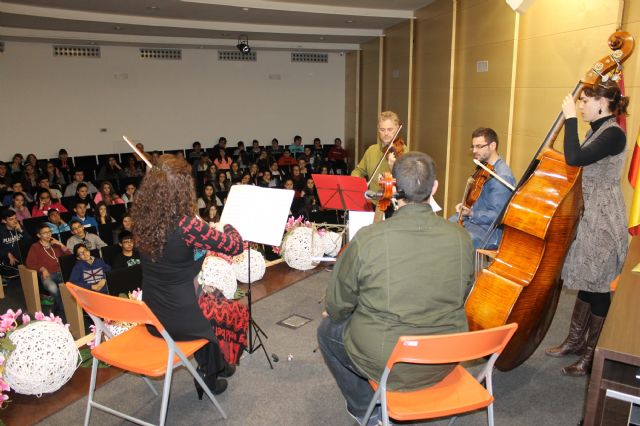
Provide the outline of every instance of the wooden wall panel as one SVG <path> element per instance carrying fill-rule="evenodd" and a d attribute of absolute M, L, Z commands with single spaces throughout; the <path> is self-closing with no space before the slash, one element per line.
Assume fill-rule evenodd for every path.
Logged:
<path fill-rule="evenodd" d="M 453 208 L 461 199 L 467 179 L 475 167 L 469 149 L 471 132 L 478 127 L 490 127 L 497 131 L 501 144 L 498 151 L 503 155 L 507 151 L 506 147 L 509 113 L 515 20 L 515 14 L 502 1 L 461 1 L 457 12 L 454 80 L 453 113 L 451 136 L 448 188 L 445 215 L 453 214 Z M 476 67 L 477 61 L 488 61 L 488 72 L 478 73 Z"/>
<path fill-rule="evenodd" d="M 437 1 L 417 12 L 414 27 L 414 68 L 412 94 L 412 119 L 409 131 L 411 144 L 410 149 L 427 153 L 433 158 L 437 166 L 438 179 L 442 184 L 446 182 L 449 100 L 449 90 L 451 78 L 451 44 L 453 24 L 453 1 Z M 439 205 L 444 203 L 445 185 L 434 195 Z"/>
<path fill-rule="evenodd" d="M 399 116 L 404 127 L 400 134 L 406 141 L 409 104 L 409 91 L 411 40 L 411 25 L 410 21 L 406 21 L 385 30 L 384 45 L 384 54 L 382 83 L 382 111 L 389 110 L 396 112 Z"/>
<path fill-rule="evenodd" d="M 379 39 L 374 39 L 362 45 L 361 56 L 360 79 L 359 108 L 359 135 L 353 161 L 357 163 L 362 156 L 367 146 L 377 142 L 377 121 L 379 104 L 380 50 L 380 43 Z"/>
<path fill-rule="evenodd" d="M 354 158 L 357 134 L 358 102 L 358 83 L 359 85 L 358 70 L 359 52 L 347 52 L 345 60 L 345 124 L 343 146 L 348 150 L 350 161 Z M 329 144 L 334 145 L 334 140 L 322 141 L 325 145 Z"/>

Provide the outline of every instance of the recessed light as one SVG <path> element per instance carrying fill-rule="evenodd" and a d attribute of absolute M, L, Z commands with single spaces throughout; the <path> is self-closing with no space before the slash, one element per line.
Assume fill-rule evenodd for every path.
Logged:
<path fill-rule="evenodd" d="M 344 22 L 344 23 L 348 23 L 349 24 L 355 22 L 352 20 L 347 20 L 345 21 Z"/>
<path fill-rule="evenodd" d="M 122 27 L 120 26 L 114 26 L 113 29 L 117 31 L 122 30 Z"/>
<path fill-rule="evenodd" d="M 322 36 L 319 37 L 320 40 L 324 40 L 325 38 Z"/>
<path fill-rule="evenodd" d="M 249 11 L 249 8 L 247 7 L 243 7 L 242 10 L 245 11 Z"/>
<path fill-rule="evenodd" d="M 147 10 L 156 11 L 160 9 L 158 6 L 147 6 L 146 8 Z"/>

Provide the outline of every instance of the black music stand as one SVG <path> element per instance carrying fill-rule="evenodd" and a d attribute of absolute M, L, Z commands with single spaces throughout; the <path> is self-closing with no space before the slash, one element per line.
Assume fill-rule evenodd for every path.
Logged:
<path fill-rule="evenodd" d="M 288 218 L 289 211 L 295 192 L 290 190 L 266 188 L 250 185 L 233 185 L 230 190 L 220 222 L 233 225 L 238 231 L 245 241 L 276 246 L 280 245 Z M 261 336 L 268 337 L 253 319 L 252 313 L 251 251 L 247 252 L 248 270 L 248 287 L 247 296 L 249 315 L 248 346 L 247 350 L 251 355 L 261 347 L 272 369 L 274 369 Z"/>
<path fill-rule="evenodd" d="M 247 252 L 248 280 L 247 298 L 249 317 L 248 340 L 248 344 L 247 350 L 251 355 L 261 347 L 263 351 L 271 369 L 273 369 L 273 365 L 264 345 L 262 340 L 261 335 L 266 339 L 268 339 L 267 335 L 255 321 L 252 315 L 251 276 L 251 244 L 249 242 Z M 256 339 L 259 342 L 256 346 Z"/>

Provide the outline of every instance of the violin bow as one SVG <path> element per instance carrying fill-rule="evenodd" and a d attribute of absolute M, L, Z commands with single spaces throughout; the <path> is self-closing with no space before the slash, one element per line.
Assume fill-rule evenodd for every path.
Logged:
<path fill-rule="evenodd" d="M 482 168 L 486 171 L 493 177 L 495 178 L 513 192 L 514 190 L 515 192 L 515 187 L 506 181 L 497 174 L 482 163 L 476 159 L 474 157 L 473 161 L 476 165 Z"/>
<path fill-rule="evenodd" d="M 386 158 L 389 151 L 393 145 L 394 140 L 395 141 L 403 127 L 401 124 L 398 129 L 391 140 L 391 141 L 388 145 L 388 146 L 380 160 L 378 162 L 376 166 L 367 183 L 367 187 L 369 187 L 380 166 L 382 162 L 382 160 Z"/>
<path fill-rule="evenodd" d="M 140 150 L 124 135 L 122 136 L 124 140 L 133 150 L 145 163 L 149 169 L 153 168 L 153 167 L 152 163 L 148 160 L 145 154 Z"/>

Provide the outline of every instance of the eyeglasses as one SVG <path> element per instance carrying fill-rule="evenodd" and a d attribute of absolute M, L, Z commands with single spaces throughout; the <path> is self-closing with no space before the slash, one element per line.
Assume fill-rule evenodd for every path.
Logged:
<path fill-rule="evenodd" d="M 482 149 L 490 144 L 491 143 L 484 143 L 486 144 L 478 145 L 470 145 L 470 147 L 469 147 L 471 151 L 478 150 Z"/>

